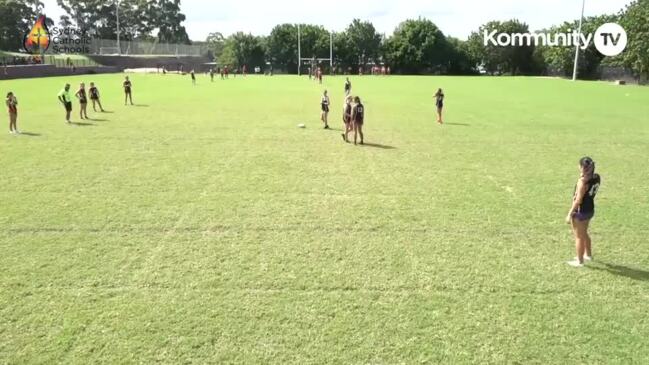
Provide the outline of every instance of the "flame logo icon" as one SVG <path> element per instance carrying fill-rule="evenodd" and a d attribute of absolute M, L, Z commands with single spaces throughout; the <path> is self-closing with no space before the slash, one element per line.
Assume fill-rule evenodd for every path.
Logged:
<path fill-rule="evenodd" d="M 44 15 L 40 15 L 30 32 L 25 35 L 24 44 L 24 48 L 28 53 L 37 54 L 44 53 L 49 48 L 50 44 L 50 34 L 46 24 L 46 19 L 47 19 Z"/>

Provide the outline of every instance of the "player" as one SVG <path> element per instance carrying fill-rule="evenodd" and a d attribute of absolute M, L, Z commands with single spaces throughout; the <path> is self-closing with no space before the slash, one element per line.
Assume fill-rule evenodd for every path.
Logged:
<path fill-rule="evenodd" d="M 132 99 L 132 83 L 127 75 L 124 82 L 123 81 L 123 86 L 125 94 L 125 105 L 127 105 L 127 101 L 131 100 L 130 101 L 130 105 L 134 105 Z"/>
<path fill-rule="evenodd" d="M 352 86 L 352 85 L 348 77 L 347 76 L 344 88 L 345 92 L 345 96 L 349 96 L 351 94 Z"/>
<path fill-rule="evenodd" d="M 90 98 L 92 102 L 94 111 L 97 112 L 96 106 L 98 105 L 100 109 L 101 112 L 105 112 L 100 101 L 100 95 L 98 89 L 93 82 L 92 83 L 91 81 L 89 90 Z M 164 72 L 164 67 L 163 70 Z"/>
<path fill-rule="evenodd" d="M 348 134 L 352 131 L 353 127 L 352 118 L 352 103 L 353 97 L 349 94 L 345 99 L 345 103 L 343 107 L 343 120 L 345 131 L 342 135 L 344 141 L 348 143 L 349 141 Z"/>
<path fill-rule="evenodd" d="M 354 133 L 354 144 L 357 145 L 357 136 L 360 135 L 360 144 L 363 145 L 364 143 L 364 137 L 362 128 L 364 123 L 364 107 L 359 97 L 357 95 L 354 99 L 355 104 L 352 109 L 352 118 Z"/>
<path fill-rule="evenodd" d="M 81 83 L 79 89 L 75 94 L 75 95 L 79 101 L 80 105 L 80 119 L 84 120 L 84 115 L 85 119 L 89 119 L 87 115 L 87 107 L 88 101 L 87 94 L 84 83 Z"/>
<path fill-rule="evenodd" d="M 196 80 L 195 71 L 193 68 L 190 73 L 192 81 L 192 83 L 195 87 L 196 85 Z"/>
<path fill-rule="evenodd" d="M 437 121 L 439 125 L 443 124 L 442 114 L 443 112 L 444 102 L 444 98 L 445 96 L 442 89 L 440 87 L 437 92 L 434 96 L 436 101 L 437 115 Z"/>
<path fill-rule="evenodd" d="M 242 67 L 242 76 L 245 76 L 243 77 L 247 76 L 247 66 L 245 63 Z"/>
<path fill-rule="evenodd" d="M 17 127 L 17 121 L 18 111 L 17 107 L 18 103 L 17 99 L 13 93 L 14 92 L 9 92 L 6 97 L 6 105 L 8 109 L 10 134 L 21 134 Z"/>
<path fill-rule="evenodd" d="M 59 100 L 64 107 L 66 112 L 66 122 L 67 124 L 71 124 L 70 115 L 71 117 L 72 107 L 72 101 L 70 93 L 70 84 L 65 84 L 64 89 L 59 92 L 58 97 Z"/>
<path fill-rule="evenodd" d="M 319 84 L 322 84 L 323 78 L 323 72 L 321 67 L 319 67 L 318 70 L 318 78 Z"/>
<path fill-rule="evenodd" d="M 325 124 L 324 129 L 329 129 L 328 122 L 328 115 L 329 111 L 330 101 L 327 90 L 325 90 L 321 100 L 321 111 L 322 109 L 321 117 L 321 121 Z"/>
<path fill-rule="evenodd" d="M 575 192 L 570 210 L 566 218 L 566 223 L 571 224 L 576 244 L 576 258 L 568 263 L 572 267 L 583 267 L 585 259 L 587 261 L 592 260 L 592 242 L 588 232 L 589 224 L 595 213 L 595 206 L 594 201 L 601 183 L 601 179 L 599 175 L 595 173 L 595 162 L 589 157 L 584 157 L 579 161 L 580 177 L 575 188 Z"/>
<path fill-rule="evenodd" d="M 215 82 L 214 81 L 215 72 L 213 68 L 210 68 L 209 73 L 211 81 L 211 82 Z"/>

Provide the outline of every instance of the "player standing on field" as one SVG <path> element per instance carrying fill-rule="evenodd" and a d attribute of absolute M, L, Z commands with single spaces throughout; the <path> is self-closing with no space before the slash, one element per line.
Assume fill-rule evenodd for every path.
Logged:
<path fill-rule="evenodd" d="M 437 121 L 439 124 L 443 124 L 443 118 L 442 120 L 443 115 L 444 99 L 445 96 L 442 89 L 440 87 L 437 92 L 434 96 L 436 101 L 435 100 L 437 112 Z"/>
<path fill-rule="evenodd" d="M 321 100 L 321 111 L 322 109 L 321 117 L 321 121 L 325 124 L 324 129 L 329 129 L 328 122 L 328 117 L 330 102 L 327 91 L 325 90 Z"/>
<path fill-rule="evenodd" d="M 58 97 L 59 101 L 61 102 L 65 109 L 66 113 L 66 123 L 71 124 L 70 117 L 72 110 L 72 101 L 70 93 L 70 84 L 65 84 L 64 89 L 59 92 Z"/>
<path fill-rule="evenodd" d="M 100 109 L 101 112 L 105 112 L 101 104 L 100 99 L 100 95 L 98 89 L 93 82 L 92 83 L 91 81 L 89 90 L 90 98 L 93 104 L 93 109 L 96 113 L 97 111 L 96 106 L 99 105 Z"/>
<path fill-rule="evenodd" d="M 127 77 L 126 75 L 124 83 L 123 81 L 123 87 L 125 95 L 125 105 L 127 105 L 127 101 L 131 100 L 130 101 L 130 105 L 134 105 L 132 99 L 132 84 L 128 76 Z"/>
<path fill-rule="evenodd" d="M 576 186 L 571 207 L 566 218 L 566 223 L 571 224 L 575 239 L 576 249 L 576 258 L 568 263 L 571 267 L 582 267 L 585 260 L 588 261 L 592 260 L 592 242 L 588 232 L 589 224 L 595 213 L 595 205 L 594 201 L 601 183 L 601 179 L 599 175 L 595 173 L 595 162 L 589 157 L 584 157 L 579 162 L 580 176 Z"/>
<path fill-rule="evenodd" d="M 75 95 L 78 99 L 80 104 L 80 119 L 84 120 L 85 115 L 85 119 L 89 119 L 87 115 L 87 107 L 88 101 L 87 94 L 84 83 L 81 83 L 79 88 Z"/>
<path fill-rule="evenodd" d="M 345 99 L 345 103 L 343 107 L 343 119 L 345 131 L 342 135 L 344 141 L 348 143 L 349 141 L 348 134 L 352 131 L 353 127 L 352 120 L 352 101 L 353 97 L 349 94 Z"/>
<path fill-rule="evenodd" d="M 351 93 L 352 85 L 348 77 L 347 76 L 344 88 L 345 92 L 345 96 L 349 96 Z"/>
<path fill-rule="evenodd" d="M 357 136 L 360 135 L 360 144 L 363 145 L 364 143 L 363 127 L 364 123 L 364 107 L 359 97 L 357 95 L 354 99 L 355 104 L 352 109 L 352 120 L 354 132 L 354 144 L 357 145 Z"/>
<path fill-rule="evenodd" d="M 17 107 L 18 103 L 17 99 L 13 93 L 14 92 L 9 92 L 6 97 L 6 105 L 8 109 L 10 134 L 21 134 L 17 127 L 17 121 L 18 111 Z"/>

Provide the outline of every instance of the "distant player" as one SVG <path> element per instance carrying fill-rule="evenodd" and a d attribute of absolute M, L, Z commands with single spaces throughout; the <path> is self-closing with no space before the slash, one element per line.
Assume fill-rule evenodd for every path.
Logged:
<path fill-rule="evenodd" d="M 75 95 L 79 101 L 80 107 L 80 119 L 89 119 L 87 115 L 87 109 L 88 99 L 87 94 L 84 83 L 81 83 L 79 88 Z"/>
<path fill-rule="evenodd" d="M 125 80 L 123 83 L 123 87 L 125 95 L 125 105 L 127 105 L 127 101 L 130 101 L 130 105 L 134 105 L 132 99 L 132 83 L 127 75 L 125 78 Z"/>
<path fill-rule="evenodd" d="M 17 127 L 17 121 L 18 111 L 17 107 L 18 103 L 17 99 L 13 93 L 14 92 L 9 92 L 6 97 L 6 105 L 8 110 L 10 134 L 21 134 Z"/>
<path fill-rule="evenodd" d="M 212 82 L 214 82 L 214 79 L 215 73 L 213 68 L 210 68 L 209 73 L 211 81 Z"/>
<path fill-rule="evenodd" d="M 342 135 L 344 141 L 349 142 L 348 134 L 352 131 L 353 127 L 352 118 L 352 102 L 353 98 L 350 94 L 345 98 L 345 102 L 343 108 L 343 120 L 345 131 Z"/>
<path fill-rule="evenodd" d="M 242 75 L 245 77 L 247 74 L 247 65 L 244 64 L 242 67 Z"/>
<path fill-rule="evenodd" d="M 435 95 L 434 95 L 437 113 L 437 121 L 439 124 L 443 124 L 443 118 L 444 98 L 445 96 L 442 89 L 440 87 Z"/>
<path fill-rule="evenodd" d="M 345 96 L 349 96 L 351 94 L 352 86 L 352 85 L 348 77 L 347 76 L 344 88 L 345 92 Z"/>
<path fill-rule="evenodd" d="M 595 205 L 594 201 L 601 183 L 601 179 L 599 175 L 595 173 L 595 162 L 589 157 L 584 157 L 579 162 L 580 176 L 575 188 L 572 205 L 566 219 L 566 223 L 571 224 L 576 244 L 576 258 L 568 263 L 572 267 L 582 267 L 585 260 L 588 261 L 592 260 L 592 242 L 588 232 L 589 224 L 595 213 Z"/>
<path fill-rule="evenodd" d="M 224 67 L 224 71 L 225 77 L 227 80 L 229 77 L 229 67 L 227 65 Z"/>
<path fill-rule="evenodd" d="M 329 129 L 328 122 L 328 115 L 329 111 L 330 101 L 327 91 L 325 90 L 321 100 L 321 111 L 322 109 L 321 117 L 321 121 L 325 124 L 324 129 Z"/>
<path fill-rule="evenodd" d="M 71 122 L 70 118 L 72 110 L 72 101 L 70 93 L 70 84 L 65 84 L 64 89 L 60 91 L 58 95 L 58 99 L 64 107 L 66 112 L 66 123 L 70 124 Z"/>
<path fill-rule="evenodd" d="M 90 84 L 89 92 L 90 96 L 90 100 L 92 101 L 94 111 L 97 112 L 97 110 L 96 106 L 98 105 L 100 109 L 101 112 L 105 112 L 101 104 L 99 91 L 98 89 L 92 81 Z M 164 72 L 164 67 L 163 70 Z"/>
<path fill-rule="evenodd" d="M 323 78 L 323 73 L 322 68 L 319 67 L 318 70 L 318 76 L 317 74 L 318 78 L 319 84 L 322 84 Z"/>
<path fill-rule="evenodd" d="M 192 83 L 195 87 L 196 85 L 196 80 L 195 71 L 193 68 L 190 73 L 192 81 Z"/>
<path fill-rule="evenodd" d="M 363 145 L 364 143 L 363 127 L 364 123 L 364 107 L 359 97 L 357 95 L 354 99 L 354 105 L 352 109 L 352 120 L 354 132 L 354 144 L 357 145 L 357 136 L 360 135 L 360 144 Z"/>

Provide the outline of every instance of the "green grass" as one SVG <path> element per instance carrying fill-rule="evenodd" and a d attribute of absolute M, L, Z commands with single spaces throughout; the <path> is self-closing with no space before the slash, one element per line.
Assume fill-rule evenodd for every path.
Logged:
<path fill-rule="evenodd" d="M 341 363 L 366 364 L 421 363 L 615 364 L 646 363 L 649 358 L 649 276 L 647 156 L 649 149 L 649 89 L 539 78 L 353 77 L 354 91 L 364 99 L 367 111 L 366 139 L 377 146 L 344 145 L 338 131 L 323 131 L 318 121 L 320 86 L 296 77 L 249 77 L 209 83 L 203 75 L 194 89 L 186 76 L 133 75 L 136 108 L 122 106 L 121 74 L 0 82 L 2 94 L 11 89 L 20 98 L 20 128 L 37 136 L 0 134 L 0 363 Z M 564 264 L 574 255 L 569 228 L 563 223 L 577 176 L 577 160 L 591 154 L 603 178 L 592 228 L 596 262 L 579 271 Z M 96 115 L 90 126 L 67 127 L 55 96 L 64 82 L 98 82 L 109 114 Z M 332 125 L 340 129 L 343 78 L 325 78 L 333 99 Z M 434 125 L 432 93 L 441 86 L 447 94 L 447 126 Z"/>

